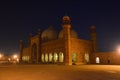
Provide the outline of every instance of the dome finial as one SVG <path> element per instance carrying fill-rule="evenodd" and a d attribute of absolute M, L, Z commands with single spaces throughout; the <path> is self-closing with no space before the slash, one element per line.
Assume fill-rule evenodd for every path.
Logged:
<path fill-rule="evenodd" d="M 69 16 L 65 15 L 64 17 L 63 15 L 62 21 L 63 19 L 63 24 L 70 24 L 70 20 L 71 21 Z"/>
<path fill-rule="evenodd" d="M 70 17 L 68 15 L 64 15 L 66 16 L 63 16 L 63 20 L 70 20 Z"/>

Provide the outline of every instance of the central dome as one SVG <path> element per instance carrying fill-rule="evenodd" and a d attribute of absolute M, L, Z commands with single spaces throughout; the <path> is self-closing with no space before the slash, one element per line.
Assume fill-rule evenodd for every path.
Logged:
<path fill-rule="evenodd" d="M 57 39 L 57 34 L 58 34 L 56 30 L 51 26 L 44 31 L 43 32 L 41 36 L 43 41 L 47 41 Z"/>
<path fill-rule="evenodd" d="M 70 32 L 71 38 L 78 38 L 78 35 L 76 31 L 71 29 Z M 63 38 L 63 30 L 61 30 L 58 37 L 61 38 Z"/>

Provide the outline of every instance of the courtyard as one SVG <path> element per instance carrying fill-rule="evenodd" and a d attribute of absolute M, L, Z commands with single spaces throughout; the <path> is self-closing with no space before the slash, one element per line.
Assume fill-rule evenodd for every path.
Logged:
<path fill-rule="evenodd" d="M 33 65 L 29 64 L 29 65 L 11 64 L 0 64 L 0 80 L 120 80 L 120 65 L 74 65 L 70 66 L 64 65 Z"/>

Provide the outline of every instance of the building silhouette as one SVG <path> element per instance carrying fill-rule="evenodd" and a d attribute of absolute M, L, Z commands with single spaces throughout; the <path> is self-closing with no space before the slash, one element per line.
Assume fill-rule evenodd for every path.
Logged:
<path fill-rule="evenodd" d="M 117 53 L 115 52 L 100 52 L 100 54 L 97 50 L 97 42 L 96 27 L 93 25 L 90 26 L 90 33 L 91 39 L 89 40 L 87 40 L 79 38 L 77 32 L 70 27 L 72 27 L 70 21 L 71 23 L 71 20 L 69 16 L 64 16 L 62 19 L 62 30 L 59 32 L 56 31 L 53 27 L 49 27 L 45 30 L 41 32 L 39 29 L 37 33 L 34 37 L 31 33 L 29 36 L 29 43 L 27 48 L 23 46 L 25 45 L 24 44 L 22 40 L 20 42 L 20 62 L 25 63 L 33 63 L 56 64 L 63 64 L 67 65 L 78 64 L 120 64 L 120 61 L 118 61 L 120 57 L 113 59 L 113 55 L 116 56 L 117 56 Z"/>

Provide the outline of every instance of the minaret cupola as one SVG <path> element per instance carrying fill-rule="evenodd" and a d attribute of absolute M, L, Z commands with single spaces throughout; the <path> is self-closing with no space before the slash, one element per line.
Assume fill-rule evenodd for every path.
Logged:
<path fill-rule="evenodd" d="M 70 20 L 71 21 L 69 16 L 64 16 L 62 19 L 63 23 L 62 21 L 62 24 L 70 24 Z"/>

